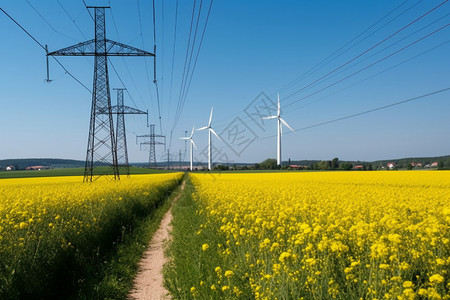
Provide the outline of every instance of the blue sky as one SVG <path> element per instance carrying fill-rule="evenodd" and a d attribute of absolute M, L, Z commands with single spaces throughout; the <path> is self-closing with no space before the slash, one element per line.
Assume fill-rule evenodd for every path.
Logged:
<path fill-rule="evenodd" d="M 450 3 L 445 3 L 421 18 L 425 14 L 444 1 L 258 1 L 214 1 L 193 77 L 183 108 L 177 122 L 175 118 L 187 48 L 193 1 L 179 1 L 173 72 L 172 65 L 176 0 L 156 0 L 157 70 L 160 89 L 162 129 L 173 154 L 184 153 L 185 145 L 179 138 L 194 125 L 198 128 L 207 125 L 210 109 L 214 106 L 213 126 L 223 141 L 213 140 L 216 151 L 215 161 L 244 162 L 259 162 L 269 157 L 276 158 L 276 124 L 274 120 L 263 121 L 251 114 L 263 103 L 274 103 L 279 91 L 283 118 L 296 130 L 444 89 L 450 87 L 449 24 Z M 0 159 L 42 157 L 85 159 L 92 96 L 50 58 L 50 83 L 45 82 L 46 73 L 45 52 L 15 24 L 1 12 L 0 25 L 3 41 L 0 51 L 1 114 L 0 121 Z M 283 160 L 310 159 L 374 160 L 416 156 L 449 155 L 450 90 L 375 112 L 283 135 Z M 93 38 L 94 25 L 82 1 L 46 0 L 3 1 L 1 7 L 51 51 Z M 108 5 L 106 24 L 108 38 L 153 52 L 152 1 L 86 1 L 87 5 Z M 125 97 L 126 105 L 150 111 L 150 121 L 160 133 L 155 88 L 153 84 L 153 58 L 134 57 L 122 59 L 113 57 L 112 62 L 129 92 Z M 130 161 L 147 161 L 148 152 L 140 150 L 134 135 L 148 133 L 144 116 L 130 116 L 126 119 Z M 88 88 L 92 89 L 93 57 L 59 57 L 60 62 Z M 206 162 L 207 133 L 203 131 L 193 134 L 198 150 L 195 154 L 196 160 Z M 197 49 L 210 1 L 204 0 L 195 47 Z M 110 88 L 123 87 L 110 65 Z M 156 159 L 165 161 L 164 148 L 159 146 Z M 339 49 L 320 68 L 312 69 Z M 112 91 L 112 104 L 116 102 L 116 94 Z"/>

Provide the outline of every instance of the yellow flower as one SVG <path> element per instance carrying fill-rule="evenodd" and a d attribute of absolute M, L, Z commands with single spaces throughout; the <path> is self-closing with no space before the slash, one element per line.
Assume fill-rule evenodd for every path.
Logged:
<path fill-rule="evenodd" d="M 205 251 L 209 248 L 209 245 L 206 243 L 202 245 L 202 250 Z"/>
<path fill-rule="evenodd" d="M 229 270 L 227 270 L 224 275 L 225 275 L 225 277 L 229 278 L 233 277 L 234 273 L 233 271 Z"/>
<path fill-rule="evenodd" d="M 439 274 L 435 274 L 431 276 L 430 275 L 429 281 L 432 283 L 442 283 L 444 281 L 444 277 Z"/>
<path fill-rule="evenodd" d="M 406 288 L 411 288 L 413 287 L 413 283 L 410 281 L 404 281 L 403 283 L 403 287 Z"/>

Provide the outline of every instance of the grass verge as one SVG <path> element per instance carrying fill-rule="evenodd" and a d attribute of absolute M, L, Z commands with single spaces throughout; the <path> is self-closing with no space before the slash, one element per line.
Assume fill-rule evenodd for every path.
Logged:
<path fill-rule="evenodd" d="M 196 291 L 192 287 L 201 283 L 205 276 L 210 270 L 215 268 L 215 263 L 222 259 L 214 252 L 200 250 L 207 244 L 217 240 L 217 236 L 206 237 L 198 234 L 206 220 L 201 217 L 197 212 L 201 207 L 192 199 L 192 194 L 195 190 L 188 177 L 186 183 L 184 192 L 174 205 L 172 212 L 173 216 L 172 227 L 172 240 L 167 250 L 167 254 L 171 259 L 169 263 L 164 267 L 164 284 L 174 299 L 191 299 L 196 295 Z M 220 299 L 220 295 L 212 292 L 207 299 Z"/>

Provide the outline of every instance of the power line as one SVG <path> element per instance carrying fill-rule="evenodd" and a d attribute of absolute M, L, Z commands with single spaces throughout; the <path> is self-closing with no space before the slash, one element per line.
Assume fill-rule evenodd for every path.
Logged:
<path fill-rule="evenodd" d="M 94 23 L 95 23 L 95 22 L 94 18 L 89 10 L 87 5 L 85 1 L 86 0 L 82 0 L 83 3 L 91 18 Z"/>
<path fill-rule="evenodd" d="M 200 40 L 198 49 L 196 55 L 193 68 L 191 73 L 189 79 L 185 95 L 182 102 L 181 111 L 183 110 L 187 95 L 193 76 L 197 63 L 200 52 L 200 51 L 204 37 L 206 30 L 210 14 L 213 2 L 213 0 L 211 0 L 209 8 L 206 19 L 205 25 L 203 29 L 202 35 Z"/>
<path fill-rule="evenodd" d="M 325 58 L 310 69 L 305 72 L 294 80 L 278 90 L 280 92 L 290 88 L 291 87 L 301 80 L 306 78 L 310 75 L 317 71 L 348 51 L 375 33 L 380 30 L 391 22 L 396 19 L 408 10 L 416 5 L 423 0 L 421 0 L 389 21 L 389 22 L 380 27 L 376 30 L 368 35 L 364 38 L 336 56 L 332 60 L 331 58 L 360 37 L 378 24 L 398 9 L 410 0 L 406 0 L 397 6 L 392 10 L 386 14 L 380 19 L 369 27 L 360 33 L 341 47 Z M 325 61 L 330 60 L 327 62 Z"/>
<path fill-rule="evenodd" d="M 178 11 L 178 4 L 179 2 L 180 1 L 176 0 L 175 17 L 174 35 L 173 40 L 172 60 L 171 73 L 170 89 L 169 96 L 168 119 L 167 117 L 168 122 L 170 121 L 171 109 L 171 103 L 173 87 L 173 81 L 174 65 L 175 57 L 177 29 Z"/>
<path fill-rule="evenodd" d="M 20 28 L 31 38 L 47 53 L 47 49 L 22 26 L 4 10 L 1 7 L 0 9 L 5 15 L 9 18 Z M 55 61 L 62 67 L 66 74 L 67 74 L 71 77 L 87 90 L 90 94 L 91 92 L 92 91 L 81 82 L 81 81 L 68 71 L 58 59 L 52 56 Z"/>
<path fill-rule="evenodd" d="M 424 26 L 408 35 L 393 43 L 365 58 L 359 61 L 345 69 L 342 70 L 336 73 L 335 75 L 331 76 L 331 78 L 348 70 L 356 66 L 382 52 L 405 40 L 410 37 L 432 25 L 449 16 L 450 14 L 450 13 L 447 14 L 439 18 Z"/>
<path fill-rule="evenodd" d="M 286 105 L 285 104 L 285 108 L 290 106 L 296 103 L 312 96 L 339 83 L 375 65 L 391 57 L 421 41 L 442 30 L 449 26 L 450 24 L 446 24 L 440 28 L 426 35 L 411 43 L 392 53 L 374 62 L 355 72 L 322 88 L 297 100 L 294 101 Z"/>
<path fill-rule="evenodd" d="M 299 77 L 290 83 L 279 90 L 279 91 L 288 89 L 292 86 L 297 82 L 307 77 L 326 65 L 332 61 L 369 37 L 405 13 L 424 0 L 420 0 L 404 10 L 385 24 L 378 28 L 373 32 L 368 35 L 360 41 L 353 45 L 349 48 L 340 54 L 324 64 L 323 63 L 344 48 L 363 34 L 368 31 L 401 7 L 409 1 L 406 0 L 392 10 L 368 28 L 362 32 L 357 36 L 321 61 L 312 68 L 304 73 Z M 305 87 L 300 90 L 282 98 L 287 99 L 293 96 L 302 90 L 305 90 L 309 87 Z M 310 84 L 309 88 L 318 84 L 320 80 L 320 77 L 319 80 L 316 80 L 317 82 Z M 220 120 L 219 121 L 234 117 L 236 113 Z M 323 78 L 327 76 L 338 69 L 331 71 L 328 75 L 323 76 Z M 343 65 L 350 63 L 348 62 Z M 342 66 L 338 68 L 339 70 Z M 251 117 L 248 119 L 252 119 Z"/>
<path fill-rule="evenodd" d="M 285 108 L 291 106 L 296 103 L 304 100 L 341 82 L 348 79 L 361 72 L 368 69 L 381 62 L 391 57 L 412 46 L 436 33 L 444 29 L 450 25 L 449 23 L 443 26 L 424 36 L 407 45 L 384 57 L 362 68 L 355 72 L 328 85 L 318 90 L 299 99 L 293 101 L 284 106 Z M 402 62 L 394 66 L 380 72 L 370 77 L 356 83 L 346 88 L 348 88 L 362 82 L 396 67 L 402 64 L 428 52 L 449 42 L 449 40 L 437 46 L 423 52 L 417 55 L 412 58 Z M 339 92 L 340 91 L 336 92 L 321 98 L 313 102 L 316 102 Z M 255 120 L 258 118 L 247 117 L 243 117 L 243 120 L 247 119 L 250 120 Z M 289 111 L 295 110 L 295 108 L 291 108 Z M 222 126 L 215 126 L 219 128 Z M 345 88 L 339 91 L 347 89 Z"/>
<path fill-rule="evenodd" d="M 203 29 L 202 34 L 197 51 L 195 57 L 194 64 L 192 70 L 190 70 L 191 63 L 193 54 L 195 47 L 195 43 L 201 11 L 201 2 L 200 5 L 196 26 L 193 43 L 192 44 L 187 72 L 183 71 L 182 85 L 180 91 L 180 96 L 178 101 L 177 110 L 174 120 L 172 130 L 176 127 L 182 112 L 187 96 L 188 91 L 191 83 L 200 52 L 206 30 L 213 2 L 213 0 L 211 0 L 206 19 Z M 191 22 L 191 28 L 190 33 L 186 55 L 185 66 L 186 69 L 187 58 L 189 51 L 191 32 L 192 34 L 192 26 L 195 13 L 195 0 Z"/>
<path fill-rule="evenodd" d="M 436 49 L 449 43 L 450 41 L 450 40 L 448 40 L 431 48 L 418 54 L 403 61 L 395 65 L 376 73 L 366 78 L 352 84 L 344 88 L 338 90 L 332 93 L 313 101 L 304 105 L 300 107 L 294 108 L 289 110 L 287 113 L 292 113 L 292 112 L 305 107 L 329 97 L 349 88 L 350 88 L 359 84 L 375 77 L 379 75 L 397 67 L 401 65 L 417 58 Z"/>
<path fill-rule="evenodd" d="M 360 57 L 371 51 L 380 45 L 393 37 L 399 33 L 415 23 L 426 16 L 440 7 L 447 2 L 449 1 L 447 0 L 446 0 L 441 3 L 414 20 L 409 23 L 390 35 L 369 48 L 343 64 L 329 72 L 317 79 L 308 84 L 302 88 L 292 93 L 286 97 L 285 98 L 291 97 L 292 96 L 306 89 L 307 88 L 332 74 Z"/>
<path fill-rule="evenodd" d="M 145 106 L 145 103 L 137 88 L 136 84 L 132 75 L 129 69 L 128 64 L 124 57 L 121 57 L 124 63 L 127 70 L 129 76 L 137 93 L 140 98 L 143 105 Z M 114 16 L 112 6 L 110 9 L 114 28 L 119 42 L 120 41 L 121 41 L 116 22 Z M 125 87 L 125 85 L 120 77 L 110 59 L 110 64 L 111 64 L 117 76 L 124 87 Z M 128 95 L 136 108 L 138 107 L 133 98 L 127 88 L 126 90 Z"/>
<path fill-rule="evenodd" d="M 189 78 L 189 74 L 191 66 L 192 58 L 194 50 L 196 40 L 198 29 L 202 8 L 203 0 L 200 0 L 198 15 L 194 32 L 194 35 L 191 48 L 190 53 L 189 61 L 186 74 L 187 74 L 183 87 L 183 91 L 181 96 L 182 100 L 180 101 L 183 101 L 186 89 L 187 81 L 188 76 Z"/>
<path fill-rule="evenodd" d="M 399 105 L 417 100 L 434 95 L 445 92 L 450 90 L 450 87 L 448 87 L 443 89 L 425 94 L 404 100 L 393 103 L 372 109 L 353 114 L 343 117 L 327 121 L 312 125 L 293 130 L 295 131 L 300 131 L 332 123 L 359 116 L 370 113 L 388 108 Z"/>
<path fill-rule="evenodd" d="M 25 0 L 27 3 L 40 17 L 55 33 L 62 35 L 72 40 L 76 40 L 75 39 L 65 34 L 60 32 L 54 28 L 34 6 L 27 0 Z"/>
<path fill-rule="evenodd" d="M 65 13 L 70 20 L 71 20 L 78 30 L 80 32 L 84 38 L 85 39 L 87 40 L 87 38 L 84 34 L 80 28 L 76 23 L 74 18 L 71 17 L 71 16 L 64 7 L 59 0 L 57 0 L 58 3 Z"/>
<path fill-rule="evenodd" d="M 175 127 L 177 122 L 180 109 L 182 92 L 182 89 L 185 78 L 186 72 L 186 68 L 188 59 L 190 44 L 192 33 L 192 27 L 195 15 L 195 12 L 196 0 L 194 0 L 193 3 L 193 8 L 191 18 L 189 34 L 187 48 L 186 47 L 186 52 L 184 64 L 182 78 L 181 82 L 180 91 L 177 104 L 177 107 L 174 119 L 174 124 L 172 128 L 172 131 Z"/>
<path fill-rule="evenodd" d="M 160 128 L 161 136 L 163 131 L 162 126 L 161 111 L 160 104 L 160 100 L 159 89 L 156 76 L 157 65 L 156 62 L 156 18 L 155 13 L 156 15 L 155 8 L 155 0 L 153 0 L 152 4 L 153 10 L 153 29 L 154 49 L 154 55 L 155 53 L 154 60 L 154 78 L 153 82 L 154 82 L 156 88 L 156 92 L 158 108 L 158 113 Z"/>
<path fill-rule="evenodd" d="M 389 58 L 414 45 L 425 39 L 442 30 L 448 27 L 450 25 L 449 23 L 445 25 L 424 36 L 405 46 L 382 58 L 344 77 L 322 88 L 299 99 L 293 101 L 285 105 L 284 108 L 286 108 L 317 94 L 320 92 L 325 90 L 331 87 L 360 73 Z M 249 118 L 252 120 L 257 118 Z"/>
<path fill-rule="evenodd" d="M 18 26 L 31 38 L 45 51 L 46 51 L 46 48 L 36 39 L 23 27 L 13 18 L 4 10 L 1 7 L 0 10 L 2 10 L 4 14 L 8 17 Z"/>

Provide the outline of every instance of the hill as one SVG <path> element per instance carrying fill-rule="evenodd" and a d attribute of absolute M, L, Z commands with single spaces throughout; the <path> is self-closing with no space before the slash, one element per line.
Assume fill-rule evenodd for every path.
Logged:
<path fill-rule="evenodd" d="M 7 166 L 14 166 L 16 170 L 24 170 L 28 167 L 35 166 L 43 166 L 54 169 L 57 168 L 72 168 L 85 167 L 85 161 L 66 159 L 42 158 L 27 158 L 25 159 L 6 159 L 0 160 L 0 169 L 3 169 Z"/>

